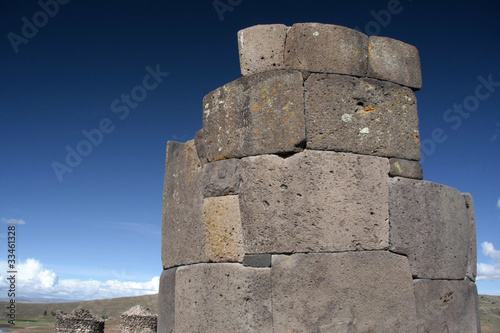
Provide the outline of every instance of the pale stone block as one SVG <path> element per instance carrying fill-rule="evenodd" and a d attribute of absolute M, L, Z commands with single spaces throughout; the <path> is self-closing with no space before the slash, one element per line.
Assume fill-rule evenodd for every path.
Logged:
<path fill-rule="evenodd" d="M 308 254 L 278 255 L 273 256 L 272 271 L 274 333 L 307 332 L 399 332 L 416 333 L 416 315 L 414 294 L 410 268 L 406 257 L 383 251 L 365 251 L 359 252 Z"/>
<path fill-rule="evenodd" d="M 480 327 L 477 290 L 475 284 L 468 280 L 456 281 L 434 280 L 414 280 L 414 286 L 416 302 L 418 329 L 418 333 L 425 333 L 462 332 L 471 333 L 481 332 Z"/>
<path fill-rule="evenodd" d="M 367 76 L 378 79 L 389 81 L 409 87 L 418 90 L 422 88 L 422 79 L 420 59 L 417 48 L 409 44 L 391 38 L 375 36 L 371 36 L 369 40 L 368 53 L 368 71 Z"/>
<path fill-rule="evenodd" d="M 289 69 L 294 69 L 311 72 L 332 73 L 345 74 L 357 76 L 365 76 L 367 72 L 368 38 L 365 34 L 349 28 L 341 26 L 316 23 L 298 23 L 293 25 L 288 32 L 285 47 L 285 66 Z"/>
<path fill-rule="evenodd" d="M 244 255 L 242 240 L 241 220 L 240 213 L 238 195 L 214 197 L 204 199 L 203 203 L 205 220 L 206 244 L 206 257 L 211 262 L 242 262 Z"/>
<path fill-rule="evenodd" d="M 272 70 L 282 69 L 284 64 L 285 43 L 288 27 L 281 24 L 273 24 L 269 25 L 258 25 L 238 31 L 238 43 L 240 59 L 241 74 L 244 76 Z"/>
<path fill-rule="evenodd" d="M 175 333 L 186 333 L 199 332 L 210 333 L 233 332 L 256 332 L 269 333 L 273 332 L 271 289 L 270 268 L 251 268 L 238 264 L 200 264 L 177 268 L 175 291 Z"/>
<path fill-rule="evenodd" d="M 418 162 L 395 158 L 391 158 L 389 162 L 390 162 L 390 176 L 395 177 L 402 177 L 421 180 L 423 179 L 423 172 L 422 165 Z"/>
<path fill-rule="evenodd" d="M 321 252 L 383 249 L 389 247 L 388 196 L 388 160 L 383 158 L 342 153 L 313 151 L 307 150 L 285 159 L 274 155 L 266 155 L 242 159 L 240 166 L 242 181 L 240 189 L 240 202 L 245 252 L 254 254 L 265 253 Z"/>

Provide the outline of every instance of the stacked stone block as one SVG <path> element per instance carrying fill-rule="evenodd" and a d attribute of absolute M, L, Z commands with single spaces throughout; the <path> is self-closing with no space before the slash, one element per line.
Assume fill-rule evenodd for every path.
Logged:
<path fill-rule="evenodd" d="M 90 313 L 90 311 L 84 308 L 79 308 L 74 310 L 68 315 L 60 315 L 56 317 L 55 328 L 55 333 L 104 333 L 104 328 L 105 324 L 104 321 L 98 319 Z"/>
<path fill-rule="evenodd" d="M 475 222 L 472 197 L 455 189 L 423 180 L 415 91 L 421 88 L 420 61 L 416 47 L 389 38 L 372 37 L 341 26 L 307 23 L 287 27 L 283 25 L 255 26 L 238 32 L 242 77 L 208 94 L 203 101 L 203 129 L 188 143 L 168 142 L 164 190 L 162 259 L 164 269 L 160 283 L 158 330 L 163 332 L 479 332 L 475 279 L 476 255 Z"/>
<path fill-rule="evenodd" d="M 140 305 L 136 305 L 124 313 L 120 317 L 120 333 L 157 333 L 157 315 L 153 315 L 149 310 L 145 309 Z"/>

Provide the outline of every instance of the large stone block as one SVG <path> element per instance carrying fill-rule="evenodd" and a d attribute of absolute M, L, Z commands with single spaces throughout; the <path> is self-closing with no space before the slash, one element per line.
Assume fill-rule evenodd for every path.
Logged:
<path fill-rule="evenodd" d="M 468 255 L 471 236 L 468 216 L 462 195 L 458 190 L 447 186 L 425 181 L 412 180 L 403 178 L 390 178 L 390 214 L 391 236 L 391 250 L 408 256 L 414 277 L 430 279 L 452 279 L 461 280 L 465 278 L 468 264 Z"/>
<path fill-rule="evenodd" d="M 203 193 L 204 197 L 212 197 L 233 194 L 238 194 L 240 182 L 239 165 L 241 160 L 237 159 L 229 159 L 206 164 L 203 166 L 202 185 Z"/>
<path fill-rule="evenodd" d="M 158 297 L 158 333 L 173 333 L 175 328 L 175 280 L 177 268 L 172 268 L 163 271 L 160 278 L 160 281 Z"/>
<path fill-rule="evenodd" d="M 288 27 L 281 24 L 273 24 L 269 25 L 258 25 L 238 31 L 238 43 L 240 59 L 241 74 L 245 76 L 261 72 L 282 69 L 284 64 L 285 43 Z"/>
<path fill-rule="evenodd" d="M 270 268 L 251 268 L 238 264 L 201 264 L 177 268 L 175 287 L 175 333 L 203 332 L 208 333 L 233 332 L 273 332 L 271 289 Z"/>
<path fill-rule="evenodd" d="M 480 327 L 477 290 L 475 284 L 469 280 L 455 281 L 433 280 L 414 280 L 414 287 L 416 302 L 418 329 L 418 333 L 432 333 L 455 332 L 473 333 L 480 332 Z"/>
<path fill-rule="evenodd" d="M 369 40 L 368 53 L 368 69 L 367 76 L 378 79 L 389 81 L 406 86 L 417 90 L 422 88 L 422 80 L 420 58 L 417 48 L 409 44 L 391 38 L 375 36 L 371 36 Z"/>
<path fill-rule="evenodd" d="M 368 37 L 364 34 L 355 30 L 340 26 L 315 23 L 299 23 L 293 25 L 288 32 L 285 48 L 285 66 L 289 69 L 294 69 L 311 72 L 334 73 L 358 76 L 365 76 L 367 72 Z"/>
<path fill-rule="evenodd" d="M 230 195 L 232 196 L 214 197 L 204 199 L 205 230 L 206 234 L 206 255 L 208 260 L 212 262 L 242 262 L 244 255 L 242 237 L 242 232 L 238 195 Z"/>
<path fill-rule="evenodd" d="M 415 301 L 410 268 L 406 257 L 383 251 L 366 251 L 362 252 L 309 254 L 279 255 L 273 256 L 272 272 L 274 333 L 308 332 L 416 332 L 416 318 Z"/>
<path fill-rule="evenodd" d="M 383 249 L 389 247 L 388 198 L 388 160 L 383 158 L 342 153 L 313 151 L 307 150 L 285 159 L 274 155 L 266 155 L 242 159 L 240 166 L 242 181 L 240 189 L 240 201 L 245 253 L 266 253 L 322 252 Z"/>
<path fill-rule="evenodd" d="M 305 140 L 305 130 L 303 90 L 303 81 L 300 73 L 292 71 L 273 71 L 245 77 L 232 82 L 208 94 L 204 99 L 203 132 L 199 137 L 203 142 L 205 155 L 209 162 L 225 159 L 264 154 L 296 152 L 302 150 Z"/>
<path fill-rule="evenodd" d="M 395 158 L 391 158 L 389 162 L 390 162 L 390 176 L 397 177 L 402 177 L 421 180 L 423 179 L 423 172 L 422 165 L 418 162 Z"/>
<path fill-rule="evenodd" d="M 331 74 L 312 74 L 305 83 L 306 92 L 306 112 L 307 148 L 318 150 L 333 150 L 388 157 L 395 157 L 418 161 L 420 157 L 420 144 L 416 98 L 412 90 L 392 83 L 371 79 L 363 79 Z"/>
<path fill-rule="evenodd" d="M 163 198 L 162 229 L 162 260 L 164 268 L 200 262 L 206 262 L 205 247 L 205 222 L 203 214 L 203 197 L 201 187 L 201 177 L 202 167 L 193 141 L 189 141 L 184 144 L 170 141 L 167 145 L 166 167 L 165 176 Z"/>
<path fill-rule="evenodd" d="M 467 211 L 470 231 L 470 239 L 468 257 L 468 265 L 466 275 L 471 281 L 475 281 L 477 273 L 477 248 L 476 225 L 474 202 L 472 196 L 468 193 L 463 193 L 464 198 Z"/>

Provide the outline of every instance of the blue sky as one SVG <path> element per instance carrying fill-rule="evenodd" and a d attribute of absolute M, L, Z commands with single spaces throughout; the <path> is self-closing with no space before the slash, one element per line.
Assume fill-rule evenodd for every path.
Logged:
<path fill-rule="evenodd" d="M 476 209 L 479 265 L 482 281 L 478 281 L 479 293 L 500 295 L 500 34 L 498 2 L 479 0 L 474 2 L 401 0 L 379 1 L 301 1 L 221 0 L 227 11 L 216 11 L 212 1 L 129 1 L 59 0 L 58 7 L 48 5 L 56 0 L 29 1 L 3 0 L 0 6 L 0 159 L 0 248 L 5 254 L 0 260 L 2 282 L 5 271 L 7 226 L 17 222 L 17 260 L 21 265 L 18 280 L 21 296 L 86 299 L 135 295 L 156 292 L 162 268 L 160 254 L 162 193 L 166 141 L 189 141 L 202 126 L 202 98 L 211 91 L 240 77 L 236 31 L 257 24 L 311 22 L 336 24 L 358 29 L 370 35 L 388 36 L 414 45 L 419 49 L 423 67 L 423 89 L 417 93 L 425 179 L 451 186 L 473 195 Z M 79 149 L 85 153 L 81 160 L 70 157 L 71 167 L 54 172 L 54 166 L 64 165 L 69 151 Z M 88 135 L 95 143 L 89 146 L 82 143 Z M 138 102 L 126 98 L 133 93 Z M 35 21 L 40 27 L 28 27 Z"/>

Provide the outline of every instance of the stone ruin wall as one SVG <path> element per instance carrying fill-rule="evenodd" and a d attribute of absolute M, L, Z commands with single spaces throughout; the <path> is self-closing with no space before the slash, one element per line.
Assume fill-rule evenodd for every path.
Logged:
<path fill-rule="evenodd" d="M 448 186 L 422 180 L 417 105 L 414 92 L 422 86 L 419 55 L 415 47 L 390 38 L 372 37 L 342 26 L 307 23 L 287 27 L 283 25 L 254 26 L 238 32 L 242 77 L 211 92 L 203 99 L 203 127 L 191 142 L 168 142 L 163 202 L 162 241 L 163 271 L 160 282 L 158 332 L 165 332 L 479 332 L 476 274 L 476 242 L 473 197 Z"/>
<path fill-rule="evenodd" d="M 74 310 L 68 315 L 58 315 L 56 318 L 54 333 L 104 333 L 105 322 L 96 318 L 95 316 L 91 314 L 89 310 L 83 308 L 79 308 Z"/>
<path fill-rule="evenodd" d="M 153 315 L 149 310 L 145 309 L 140 305 L 136 305 L 124 313 L 120 317 L 120 333 L 157 333 L 157 315 Z"/>

